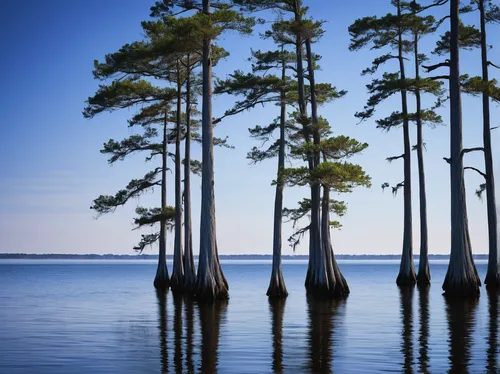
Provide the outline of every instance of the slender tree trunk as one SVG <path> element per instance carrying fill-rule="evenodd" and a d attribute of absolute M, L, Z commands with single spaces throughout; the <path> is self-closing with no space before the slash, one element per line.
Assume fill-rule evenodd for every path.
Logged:
<path fill-rule="evenodd" d="M 412 224 L 411 178 L 411 151 L 408 114 L 407 101 L 407 91 L 403 88 L 401 92 L 403 123 L 404 151 L 404 221 L 403 244 L 402 255 L 400 269 L 397 279 L 397 285 L 408 285 L 413 286 L 416 282 L 416 278 L 413 261 Z M 403 55 L 403 46 L 401 22 L 401 5 L 399 0 L 397 2 L 397 10 L 399 19 L 398 42 L 398 57 L 400 68 L 400 74 L 402 82 L 406 79 Z"/>
<path fill-rule="evenodd" d="M 328 187 L 323 186 L 323 194 L 321 214 L 322 214 L 322 221 L 321 225 L 322 233 L 322 246 L 324 251 L 326 271 L 328 282 L 328 296 L 336 298 L 344 298 L 348 296 L 350 292 L 350 290 L 346 281 L 339 268 L 334 255 L 330 231 L 330 213 L 329 209 L 330 201 L 330 192 Z"/>
<path fill-rule="evenodd" d="M 191 79 L 190 60 L 188 54 L 186 85 L 186 123 L 184 173 L 184 227 L 185 233 L 184 264 L 184 292 L 190 294 L 194 294 L 196 286 L 196 276 L 192 244 L 192 233 L 191 210 L 190 164 L 191 134 Z"/>
<path fill-rule="evenodd" d="M 218 254 L 216 238 L 215 197 L 214 188 L 214 164 L 213 141 L 212 110 L 212 76 L 211 43 L 211 39 L 203 39 L 203 56 L 202 60 L 203 68 L 203 92 L 202 115 L 202 197 L 201 212 L 200 235 L 200 247 L 198 271 L 197 276 L 197 290 L 196 295 L 200 300 L 211 301 L 215 299 L 228 299 L 228 288 L 222 273 L 218 258 Z M 210 0 L 203 0 L 203 11 L 208 17 L 210 14 Z"/>
<path fill-rule="evenodd" d="M 500 255 L 498 251 L 498 232 L 497 219 L 494 174 L 491 139 L 490 103 L 489 92 L 482 92 L 483 114 L 483 139 L 486 179 L 487 210 L 488 222 L 489 246 L 489 251 L 488 266 L 485 281 L 486 287 L 491 290 L 500 289 Z M 488 50 L 486 31 L 485 9 L 484 6 L 485 0 L 478 0 L 479 5 L 481 30 L 482 79 L 487 85 L 489 81 L 487 49 Z"/>
<path fill-rule="evenodd" d="M 166 220 L 162 219 L 160 223 L 159 254 L 158 265 L 156 275 L 154 281 L 154 287 L 157 289 L 168 289 L 170 283 L 169 278 L 168 270 L 166 262 L 166 237 L 167 233 L 166 226 Z M 167 206 L 167 185 L 166 181 L 167 161 L 168 146 L 167 145 L 167 113 L 165 109 L 163 129 L 162 158 L 162 165 L 161 196 L 161 205 L 163 212 Z"/>
<path fill-rule="evenodd" d="M 298 94 L 299 113 L 302 121 L 307 117 L 307 105 L 305 97 L 304 78 L 303 55 L 303 40 L 301 34 L 297 32 L 296 37 L 296 48 L 297 70 Z M 316 260 L 317 253 L 316 249 L 321 243 L 316 241 L 319 228 L 315 226 L 314 228 L 311 222 L 309 233 L 309 260 L 305 283 L 306 288 L 309 289 L 312 277 L 312 269 L 314 264 L 318 262 Z M 293 5 L 295 22 L 300 24 L 302 21 L 302 0 L 295 0 Z M 308 128 L 304 125 L 304 138 L 305 142 L 310 142 L 310 133 Z M 314 169 L 314 163 L 312 157 L 308 157 L 308 164 L 309 170 Z M 311 200 L 313 200 L 314 191 L 311 185 Z"/>
<path fill-rule="evenodd" d="M 282 272 L 282 260 L 281 256 L 282 250 L 282 222 L 283 196 L 284 184 L 281 175 L 281 173 L 285 166 L 285 136 L 286 114 L 286 91 L 285 87 L 286 81 L 286 68 L 285 61 L 283 58 L 282 65 L 282 85 L 280 101 L 281 110 L 280 117 L 280 137 L 279 144 L 278 167 L 276 190 L 275 200 L 274 217 L 273 248 L 273 259 L 271 279 L 267 292 L 267 297 L 284 298 L 288 296 Z"/>
<path fill-rule="evenodd" d="M 175 154 L 175 231 L 174 254 L 173 268 L 171 280 L 171 290 L 181 292 L 184 282 L 183 248 L 182 235 L 182 199 L 181 182 L 182 178 L 181 171 L 181 160 L 180 149 L 181 133 L 182 91 L 180 64 L 181 63 L 177 62 L 177 100 Z"/>
<path fill-rule="evenodd" d="M 480 283 L 472 256 L 471 244 L 468 229 L 462 150 L 463 150 L 462 137 L 462 114 L 459 61 L 459 0 L 450 0 L 450 15 L 451 27 L 450 42 L 451 46 L 450 65 L 450 173 L 451 211 L 451 252 L 448 270 L 443 285 L 444 294 L 460 297 L 471 296 L 478 296 Z"/>
<path fill-rule="evenodd" d="M 428 237 L 427 214 L 427 209 L 426 186 L 425 180 L 424 157 L 423 124 L 421 113 L 421 96 L 420 87 L 415 91 L 416 99 L 416 114 L 417 136 L 417 154 L 418 162 L 419 184 L 420 220 L 420 252 L 419 267 L 417 281 L 419 285 L 426 285 L 430 284 L 430 270 L 428 258 Z M 418 32 L 415 32 L 414 37 L 415 74 L 417 85 L 420 81 L 420 63 L 418 53 Z"/>
<path fill-rule="evenodd" d="M 314 262 L 311 267 L 311 276 L 308 290 L 314 294 L 327 297 L 331 294 L 328 282 L 327 269 L 326 261 L 321 238 L 321 201 L 321 186 L 318 181 L 311 183 L 311 220 L 309 233 L 312 238 L 314 257 Z M 311 106 L 311 132 L 313 136 L 313 143 L 319 147 L 320 143 L 320 135 L 317 127 L 318 123 L 317 105 L 316 98 L 314 70 L 310 39 L 306 39 L 305 41 L 308 64 L 308 76 L 310 84 Z M 320 163 L 320 153 L 318 149 L 313 156 L 313 168 L 317 167 Z"/>

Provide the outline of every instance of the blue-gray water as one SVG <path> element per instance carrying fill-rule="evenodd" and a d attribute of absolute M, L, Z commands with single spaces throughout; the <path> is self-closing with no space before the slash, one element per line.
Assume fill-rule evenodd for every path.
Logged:
<path fill-rule="evenodd" d="M 433 282 L 429 292 L 411 291 L 401 293 L 394 283 L 399 268 L 397 262 L 342 262 L 341 268 L 350 285 L 351 294 L 345 302 L 315 302 L 307 300 L 303 284 L 306 268 L 305 261 L 284 263 L 284 274 L 290 295 L 285 303 L 269 304 L 266 294 L 271 264 L 260 262 L 225 262 L 222 266 L 230 285 L 230 301 L 207 308 L 169 295 L 158 298 L 151 285 L 156 266 L 153 262 L 61 261 L 2 261 L 0 265 L 0 373 L 154 373 L 179 372 L 262 373 L 274 372 L 297 373 L 303 372 L 370 373 L 386 372 L 425 373 L 500 373 L 498 299 L 490 299 L 483 289 L 478 301 L 447 304 L 441 293 L 441 284 L 447 267 L 445 263 L 431 263 Z M 484 279 L 485 263 L 478 264 L 479 275 Z"/>

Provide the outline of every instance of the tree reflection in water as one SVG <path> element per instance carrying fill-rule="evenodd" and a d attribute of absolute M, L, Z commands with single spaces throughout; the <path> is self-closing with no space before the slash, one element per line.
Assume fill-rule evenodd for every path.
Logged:
<path fill-rule="evenodd" d="M 202 373 L 216 373 L 218 364 L 218 351 L 221 319 L 227 308 L 228 300 L 216 300 L 212 303 L 199 303 L 198 308 L 200 321 L 202 346 L 201 349 L 201 367 L 200 369 Z"/>
<path fill-rule="evenodd" d="M 419 337 L 418 339 L 420 347 L 419 352 L 419 373 L 425 374 L 429 373 L 429 358 L 428 354 L 429 348 L 429 295 L 430 285 L 421 285 L 418 287 L 419 299 L 419 308 L 420 324 Z"/>
<path fill-rule="evenodd" d="M 163 374 L 168 373 L 168 360 L 167 337 L 167 295 L 168 291 L 162 290 L 157 290 L 156 295 L 157 295 L 159 311 L 160 348 L 161 366 L 161 373 Z"/>
<path fill-rule="evenodd" d="M 333 347 L 334 330 L 339 321 L 340 311 L 345 305 L 345 299 L 317 300 L 309 294 L 307 297 L 308 310 L 309 332 L 308 343 L 310 348 L 309 357 L 309 371 L 313 373 L 332 373 Z"/>
<path fill-rule="evenodd" d="M 173 321 L 174 327 L 174 365 L 176 373 L 183 373 L 183 367 L 182 363 L 183 359 L 182 352 L 182 308 L 183 304 L 182 295 L 178 293 L 173 293 L 174 317 Z"/>
<path fill-rule="evenodd" d="M 498 361 L 500 356 L 500 349 L 498 341 L 499 325 L 499 303 L 500 299 L 499 295 L 495 292 L 488 292 L 488 297 L 489 331 L 489 335 L 487 341 L 488 348 L 487 349 L 487 362 L 486 369 L 488 373 L 496 373 L 500 372 Z"/>
<path fill-rule="evenodd" d="M 414 287 L 399 287 L 400 297 L 400 309 L 402 321 L 402 352 L 404 356 L 403 373 L 413 373 L 413 363 L 414 365 L 413 356 L 413 303 Z"/>
<path fill-rule="evenodd" d="M 277 299 L 269 298 L 269 307 L 271 314 L 272 327 L 273 349 L 273 361 L 272 366 L 273 372 L 278 373 L 283 373 L 283 324 L 284 310 L 286 302 L 286 299 Z"/>
<path fill-rule="evenodd" d="M 467 373 L 470 360 L 470 350 L 472 343 L 472 339 L 471 335 L 473 331 L 474 325 L 476 308 L 478 303 L 478 298 L 468 298 L 462 299 L 449 297 L 445 297 L 446 311 L 448 323 L 449 335 L 448 343 L 449 347 L 450 373 Z"/>

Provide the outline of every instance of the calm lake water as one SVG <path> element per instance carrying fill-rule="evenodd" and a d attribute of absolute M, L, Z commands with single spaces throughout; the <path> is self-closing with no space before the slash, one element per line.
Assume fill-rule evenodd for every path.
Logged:
<path fill-rule="evenodd" d="M 196 373 L 200 372 L 239 373 L 299 372 L 374 373 L 384 372 L 407 373 L 500 373 L 499 328 L 499 300 L 488 297 L 483 287 L 480 300 L 448 304 L 442 295 L 441 286 L 447 267 L 447 263 L 431 263 L 433 282 L 429 291 L 412 290 L 401 292 L 394 283 L 399 266 L 397 262 L 341 262 L 341 268 L 351 288 L 351 296 L 345 301 L 316 302 L 307 299 L 303 285 L 307 264 L 301 260 L 284 263 L 284 274 L 290 295 L 285 302 L 270 304 L 266 295 L 271 263 L 225 261 L 222 266 L 230 286 L 230 301 L 207 307 L 168 294 L 159 298 L 151 285 L 156 266 L 154 262 L 66 261 L 2 261 L 0 267 L 0 373 Z M 484 263 L 478 263 L 478 270 L 483 280 L 486 268 Z"/>

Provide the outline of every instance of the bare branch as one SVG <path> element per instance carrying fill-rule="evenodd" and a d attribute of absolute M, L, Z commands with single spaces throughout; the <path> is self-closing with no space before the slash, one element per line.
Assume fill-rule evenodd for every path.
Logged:
<path fill-rule="evenodd" d="M 401 159 L 405 157 L 405 154 L 403 154 L 399 156 L 394 156 L 386 158 L 386 162 L 387 161 L 390 163 L 398 159 Z"/>
<path fill-rule="evenodd" d="M 462 149 L 460 156 L 461 158 L 467 153 L 469 153 L 479 151 L 484 151 L 484 148 L 482 147 L 476 147 L 474 148 L 466 148 Z"/>
<path fill-rule="evenodd" d="M 480 175 L 484 177 L 483 178 L 487 179 L 487 175 L 485 173 L 474 167 L 464 167 L 464 170 L 471 170 L 475 171 L 480 174 Z"/>
<path fill-rule="evenodd" d="M 428 73 L 437 69 L 441 67 L 450 67 L 450 60 L 448 59 L 444 62 L 433 65 L 422 65 L 423 68 L 427 70 L 427 74 Z"/>
<path fill-rule="evenodd" d="M 428 77 L 428 79 L 433 80 L 448 79 L 450 79 L 450 76 L 448 75 L 444 75 L 440 76 Z"/>
<path fill-rule="evenodd" d="M 495 64 L 490 61 L 488 61 L 488 65 L 491 66 L 496 67 L 494 68 L 500 69 L 500 66 Z"/>

